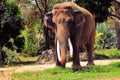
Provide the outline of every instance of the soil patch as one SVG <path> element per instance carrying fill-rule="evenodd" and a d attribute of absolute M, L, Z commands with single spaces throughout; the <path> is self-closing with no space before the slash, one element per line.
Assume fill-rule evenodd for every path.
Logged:
<path fill-rule="evenodd" d="M 15 72 L 19 72 L 28 71 L 38 71 L 47 69 L 52 68 L 56 67 L 55 66 L 54 62 L 53 64 L 45 64 L 41 65 L 27 66 L 14 67 L 10 68 L 0 68 L 0 80 L 15 80 L 13 79 L 12 79 L 10 75 Z M 107 65 L 113 62 L 120 62 L 120 59 L 115 59 L 117 60 L 97 60 L 93 61 L 95 62 L 95 65 Z M 82 66 L 85 66 L 87 63 L 87 61 L 82 61 L 80 62 Z M 71 67 L 72 63 L 73 62 L 68 62 L 66 65 L 66 67 Z M 120 80 L 117 78 L 115 79 L 105 79 L 108 80 Z"/>

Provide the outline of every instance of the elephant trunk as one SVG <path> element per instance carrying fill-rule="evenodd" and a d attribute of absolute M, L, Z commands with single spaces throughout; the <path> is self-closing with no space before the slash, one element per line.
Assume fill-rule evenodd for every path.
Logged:
<path fill-rule="evenodd" d="M 68 38 L 68 40 L 61 39 L 57 39 L 57 54 L 58 60 L 62 63 L 64 63 L 66 59 L 67 49 L 67 42 L 69 47 L 70 53 L 71 58 L 73 54 L 73 48 L 70 38 Z"/>

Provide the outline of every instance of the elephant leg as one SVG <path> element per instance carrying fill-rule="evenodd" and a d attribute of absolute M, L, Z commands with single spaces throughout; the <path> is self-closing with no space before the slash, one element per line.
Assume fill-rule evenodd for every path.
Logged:
<path fill-rule="evenodd" d="M 79 48 L 76 44 L 75 46 L 75 43 L 73 43 L 73 68 L 81 68 L 81 67 L 79 59 Z"/>
<path fill-rule="evenodd" d="M 87 53 L 88 61 L 87 65 L 89 66 L 90 65 L 94 65 L 93 58 L 93 44 L 92 43 L 88 43 L 87 45 L 86 43 L 86 47 Z"/>

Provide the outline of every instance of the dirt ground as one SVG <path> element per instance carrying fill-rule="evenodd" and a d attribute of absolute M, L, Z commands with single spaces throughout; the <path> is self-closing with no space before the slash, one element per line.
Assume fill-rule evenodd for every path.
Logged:
<path fill-rule="evenodd" d="M 30 71 L 37 71 L 42 70 L 40 71 L 47 69 L 56 67 L 55 66 L 55 64 L 44 64 L 42 65 L 38 65 L 24 66 L 15 67 L 7 68 L 0 68 L 0 80 L 15 80 L 13 79 L 12 79 L 10 75 L 15 72 L 19 72 Z M 94 61 L 95 65 L 107 65 L 113 62 L 120 62 L 120 59 L 117 59 L 113 60 L 96 60 Z M 71 67 L 72 63 L 73 62 L 68 62 L 66 65 L 66 67 Z M 88 63 L 85 61 L 81 61 L 81 65 L 84 66 Z M 108 80 L 120 80 L 120 78 L 113 78 L 115 79 L 111 78 L 113 79 L 105 79 Z M 97 80 L 101 80 L 103 79 L 99 79 Z"/>

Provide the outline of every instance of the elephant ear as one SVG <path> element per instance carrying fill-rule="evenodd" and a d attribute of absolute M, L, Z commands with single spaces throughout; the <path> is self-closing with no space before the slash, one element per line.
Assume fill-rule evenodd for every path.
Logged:
<path fill-rule="evenodd" d="M 84 14 L 80 11 L 76 10 L 78 11 L 74 11 L 74 19 L 76 27 L 82 26 L 85 22 L 86 20 L 85 16 L 86 18 L 85 14 Z"/>
<path fill-rule="evenodd" d="M 54 23 L 52 22 L 52 18 L 53 16 L 51 12 L 49 12 L 45 14 L 43 24 L 44 26 L 50 29 L 54 29 Z"/>

